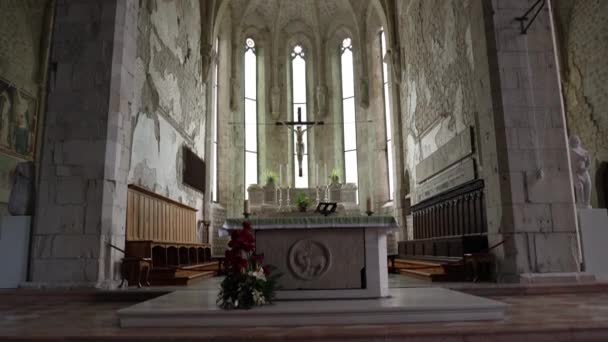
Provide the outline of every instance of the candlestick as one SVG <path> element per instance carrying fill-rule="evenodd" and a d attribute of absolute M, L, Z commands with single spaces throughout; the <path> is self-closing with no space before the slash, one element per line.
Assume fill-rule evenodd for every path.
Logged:
<path fill-rule="evenodd" d="M 371 197 L 367 197 L 366 204 L 366 213 L 367 211 L 368 215 L 372 215 L 369 213 L 373 213 L 373 206 L 372 199 Z"/>
<path fill-rule="evenodd" d="M 250 207 L 249 200 L 245 199 L 247 200 L 244 200 L 244 213 L 245 215 L 249 215 L 250 213 Z"/>
<path fill-rule="evenodd" d="M 324 163 L 324 183 L 322 184 L 328 184 L 328 177 L 326 163 Z"/>
<path fill-rule="evenodd" d="M 279 163 L 279 187 L 283 186 L 282 185 L 282 164 Z"/>
<path fill-rule="evenodd" d="M 317 164 L 316 162 L 315 167 L 315 178 L 317 187 L 318 187 L 320 183 L 319 182 L 318 162 Z"/>

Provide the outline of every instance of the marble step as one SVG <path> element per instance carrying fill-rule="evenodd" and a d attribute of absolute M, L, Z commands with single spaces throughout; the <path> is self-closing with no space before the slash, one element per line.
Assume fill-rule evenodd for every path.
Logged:
<path fill-rule="evenodd" d="M 176 328 L 191 327 L 226 327 L 230 328 L 276 326 L 351 325 L 388 324 L 422 322 L 452 322 L 502 320 L 508 305 L 498 301 L 474 296 L 442 288 L 391 288 L 388 298 L 368 299 L 285 301 L 278 301 L 273 304 L 246 310 L 221 310 L 216 303 L 218 291 L 194 291 L 190 290 L 178 291 L 117 311 L 122 328 L 151 327 L 172 327 Z"/>
<path fill-rule="evenodd" d="M 397 273 L 410 276 L 420 279 L 432 281 L 455 281 L 462 280 L 464 271 L 464 266 L 453 261 L 436 261 L 409 259 L 394 259 L 394 268 Z"/>

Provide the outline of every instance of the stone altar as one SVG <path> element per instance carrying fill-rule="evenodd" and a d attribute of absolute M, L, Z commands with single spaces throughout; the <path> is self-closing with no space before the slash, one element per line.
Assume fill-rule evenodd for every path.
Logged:
<path fill-rule="evenodd" d="M 388 296 L 388 283 L 386 238 L 389 231 L 398 230 L 398 226 L 393 216 L 297 216 L 293 217 L 255 218 L 250 220 L 256 239 L 256 252 L 264 254 L 264 262 L 277 267 L 283 275 L 278 281 L 282 289 L 277 292 L 277 299 L 324 299 L 355 298 L 379 298 Z M 222 229 L 225 235 L 230 230 L 241 228 L 243 219 L 227 219 Z"/>
<path fill-rule="evenodd" d="M 311 199 L 311 206 L 310 210 L 314 210 L 317 204 L 316 200 L 334 202 L 338 202 L 338 211 L 343 213 L 356 214 L 360 212 L 359 206 L 357 203 L 357 185 L 353 183 L 346 183 L 342 184 L 333 184 L 327 187 L 325 186 L 306 188 L 291 188 L 252 184 L 247 189 L 251 212 L 255 214 L 274 215 L 278 212 L 296 211 L 295 200 L 301 192 Z"/>

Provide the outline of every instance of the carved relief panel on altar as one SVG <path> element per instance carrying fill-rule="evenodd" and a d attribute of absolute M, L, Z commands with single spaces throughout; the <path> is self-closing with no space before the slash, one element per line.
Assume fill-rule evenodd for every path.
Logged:
<path fill-rule="evenodd" d="M 279 280 L 279 284 L 282 290 L 293 290 L 300 289 L 304 290 L 327 289 L 360 289 L 365 287 L 362 271 L 365 265 L 364 248 L 364 230 L 358 228 L 346 229 L 268 230 L 262 230 L 256 231 L 256 252 L 264 254 L 264 262 L 276 266 L 283 275 Z"/>

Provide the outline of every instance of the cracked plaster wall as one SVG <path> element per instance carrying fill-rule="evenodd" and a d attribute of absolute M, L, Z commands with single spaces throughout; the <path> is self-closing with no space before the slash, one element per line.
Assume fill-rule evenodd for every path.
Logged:
<path fill-rule="evenodd" d="M 401 107 L 403 118 L 401 133 L 406 144 L 405 164 L 410 176 L 411 188 L 415 192 L 416 174 L 415 166 L 445 144 L 452 138 L 470 126 L 478 126 L 479 115 L 490 116 L 489 87 L 488 72 L 486 62 L 487 56 L 480 45 L 484 39 L 482 6 L 479 1 L 410 0 L 398 2 L 400 42 L 402 58 Z M 479 136 L 480 128 L 476 127 L 475 134 Z"/>
<path fill-rule="evenodd" d="M 136 60 L 135 85 L 135 95 L 131 107 L 131 113 L 133 132 L 130 171 L 128 181 L 197 209 L 202 213 L 203 194 L 182 183 L 182 145 L 188 146 L 201 158 L 205 158 L 205 130 L 206 86 L 202 78 L 200 50 L 201 32 L 201 21 L 198 1 L 167 1 L 140 1 L 137 26 L 138 30 Z"/>
<path fill-rule="evenodd" d="M 608 162 L 608 23 L 608 2 L 599 0 L 576 1 L 572 0 L 561 0 L 555 2 L 558 14 L 556 20 L 560 35 L 562 78 L 562 84 L 567 116 L 568 133 L 577 135 L 581 138 L 583 145 L 593 155 L 591 170 L 593 184 L 592 203 L 593 207 L 607 207 L 605 188 L 607 184 L 603 173 L 607 169 L 600 164 Z"/>

